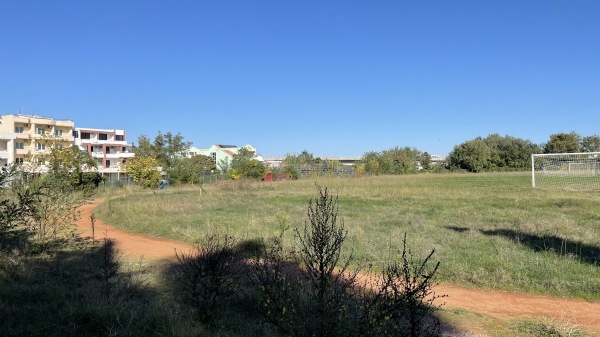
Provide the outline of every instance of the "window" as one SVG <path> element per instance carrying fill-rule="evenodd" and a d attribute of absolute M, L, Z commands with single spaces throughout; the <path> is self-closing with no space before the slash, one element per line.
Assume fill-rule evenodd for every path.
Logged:
<path fill-rule="evenodd" d="M 56 149 L 61 150 L 64 148 L 62 144 L 58 144 L 57 146 L 56 144 Z"/>
<path fill-rule="evenodd" d="M 106 167 L 109 168 L 110 168 L 110 160 L 106 160 Z"/>
<path fill-rule="evenodd" d="M 24 160 L 24 158 L 16 158 L 15 161 L 17 164 L 23 164 Z"/>
<path fill-rule="evenodd" d="M 20 126 L 15 126 L 15 133 L 23 133 L 24 131 L 24 127 Z"/>
<path fill-rule="evenodd" d="M 44 150 L 46 149 L 46 145 L 41 143 L 37 143 L 37 150 Z"/>
<path fill-rule="evenodd" d="M 115 140 L 118 141 L 124 141 L 124 135 L 115 135 Z"/>
<path fill-rule="evenodd" d="M 56 129 L 55 132 L 55 136 L 58 136 L 59 137 L 63 135 L 63 131 L 59 129 Z"/>
<path fill-rule="evenodd" d="M 24 142 L 15 142 L 15 148 L 18 149 L 24 149 Z"/>
<path fill-rule="evenodd" d="M 211 156 L 213 163 L 217 164 L 216 163 L 216 152 L 212 152 L 211 155 Z"/>
<path fill-rule="evenodd" d="M 127 152 L 127 151 L 126 147 L 122 147 L 121 150 L 123 152 Z"/>
<path fill-rule="evenodd" d="M 79 138 L 79 132 L 77 131 L 72 131 L 72 134 L 74 138 Z"/>
<path fill-rule="evenodd" d="M 99 140 L 108 140 L 107 134 L 103 133 L 100 133 L 99 136 Z"/>
<path fill-rule="evenodd" d="M 82 132 L 81 135 L 81 139 L 91 139 L 91 134 L 87 132 Z"/>
<path fill-rule="evenodd" d="M 42 127 L 36 127 L 36 134 L 43 135 L 46 133 L 46 129 Z"/>

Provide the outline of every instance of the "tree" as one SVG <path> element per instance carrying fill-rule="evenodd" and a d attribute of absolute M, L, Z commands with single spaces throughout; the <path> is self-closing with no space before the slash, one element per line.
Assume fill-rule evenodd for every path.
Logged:
<path fill-rule="evenodd" d="M 170 183 L 174 185 L 191 184 L 199 182 L 199 175 L 194 164 L 190 158 L 175 158 L 171 160 L 171 165 L 165 170 L 169 177 Z"/>
<path fill-rule="evenodd" d="M 283 161 L 284 165 L 309 165 L 314 163 L 317 161 L 312 153 L 308 152 L 307 150 L 303 150 L 300 154 L 296 155 L 294 154 L 287 154 Z"/>
<path fill-rule="evenodd" d="M 581 152 L 580 144 L 581 140 L 581 136 L 574 131 L 570 133 L 562 133 L 552 134 L 549 141 L 545 144 L 544 149 L 544 153 L 576 153 Z"/>
<path fill-rule="evenodd" d="M 100 173 L 91 171 L 91 170 L 96 167 L 96 163 L 89 153 L 74 146 L 62 149 L 53 147 L 48 157 L 49 172 L 46 180 L 59 184 L 63 190 L 66 188 L 81 190 L 93 188 L 97 187 L 102 180 Z"/>
<path fill-rule="evenodd" d="M 380 164 L 379 165 L 380 159 L 380 154 L 376 152 L 370 152 L 365 153 L 362 157 L 361 162 L 364 166 L 364 169 L 366 173 L 372 174 L 376 175 L 379 174 Z"/>
<path fill-rule="evenodd" d="M 598 135 L 593 135 L 591 136 L 587 136 L 582 138 L 581 141 L 581 151 L 584 152 L 600 152 L 600 136 Z"/>
<path fill-rule="evenodd" d="M 201 175 L 204 174 L 208 174 L 213 172 L 218 169 L 216 165 L 213 161 L 209 156 L 201 155 L 197 155 L 190 158 L 195 168 L 197 173 Z"/>
<path fill-rule="evenodd" d="M 185 142 L 183 137 L 179 133 L 175 135 L 170 132 L 163 134 L 159 131 L 157 135 L 151 143 L 150 139 L 145 135 L 138 136 L 138 145 L 133 148 L 136 155 L 147 157 L 152 156 L 157 159 L 159 165 L 166 169 L 173 165 L 173 161 L 178 158 L 182 158 L 186 156 L 191 144 L 190 142 Z"/>
<path fill-rule="evenodd" d="M 138 138 L 138 142 L 137 146 L 133 146 L 133 152 L 138 156 L 142 156 L 146 157 L 155 155 L 154 154 L 154 153 L 151 140 L 145 135 L 140 135 Z"/>
<path fill-rule="evenodd" d="M 506 168 L 513 169 L 525 169 L 530 167 L 531 162 L 531 154 L 540 153 L 541 149 L 530 141 L 509 136 L 505 136 L 503 137 L 497 134 L 492 134 L 484 139 L 491 151 L 489 169 L 502 169 Z"/>
<path fill-rule="evenodd" d="M 159 186 L 161 175 L 158 168 L 158 161 L 153 156 L 135 156 L 126 162 L 125 169 L 129 176 L 138 184 L 144 187 L 155 188 Z"/>
<path fill-rule="evenodd" d="M 232 156 L 231 167 L 232 172 L 233 176 L 239 175 L 240 177 L 254 179 L 259 179 L 263 177 L 267 170 L 265 166 L 259 161 L 255 159 L 255 153 L 247 148 L 240 148 L 236 154 Z"/>
<path fill-rule="evenodd" d="M 384 151 L 381 154 L 380 167 L 381 173 L 394 174 L 398 174 L 415 173 L 418 169 L 418 161 L 421 153 L 415 148 L 406 147 L 402 148 L 398 147 L 394 147 Z"/>
<path fill-rule="evenodd" d="M 448 159 L 451 166 L 467 170 L 471 172 L 481 172 L 488 168 L 489 168 L 491 159 L 491 149 L 481 137 L 477 137 L 475 140 L 468 141 L 454 147 L 453 151 L 449 154 Z"/>
<path fill-rule="evenodd" d="M 432 167 L 432 156 L 427 152 L 423 152 L 420 157 L 420 159 L 419 161 L 421 165 L 422 169 L 426 170 L 430 170 Z"/>

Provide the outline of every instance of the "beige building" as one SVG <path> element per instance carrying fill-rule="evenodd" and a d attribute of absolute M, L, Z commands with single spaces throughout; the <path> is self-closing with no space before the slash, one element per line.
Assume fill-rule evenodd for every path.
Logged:
<path fill-rule="evenodd" d="M 35 115 L 11 115 L 0 115 L 0 166 L 5 166 L 16 162 L 40 172 L 46 171 L 45 158 L 52 148 L 66 148 L 72 145 L 74 138 L 72 134 L 74 125 L 74 122 L 70 120 L 61 120 Z"/>

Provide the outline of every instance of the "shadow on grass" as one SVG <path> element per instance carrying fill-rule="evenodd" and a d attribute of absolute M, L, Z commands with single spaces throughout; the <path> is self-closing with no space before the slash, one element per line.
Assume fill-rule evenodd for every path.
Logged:
<path fill-rule="evenodd" d="M 450 226 L 445 226 L 445 228 L 452 230 L 456 232 L 461 233 L 466 232 L 470 230 L 471 229 L 466 227 Z"/>
<path fill-rule="evenodd" d="M 0 248 L 0 336 L 145 336 L 149 335 L 174 336 L 177 330 L 170 322 L 159 293 L 138 280 L 140 271 L 124 270 L 119 260 L 119 253 L 115 250 L 110 240 L 94 246 L 82 240 L 73 240 L 67 245 L 60 241 L 61 248 L 39 254 L 27 253 L 19 250 L 17 246 L 8 247 L 25 239 L 23 231 L 10 233 L 0 233 L 1 250 Z"/>
<path fill-rule="evenodd" d="M 551 252 L 560 256 L 567 256 L 584 263 L 600 266 L 600 247 L 590 245 L 580 242 L 566 239 L 555 236 L 540 236 L 510 229 L 501 229 L 497 230 L 480 230 L 482 234 L 490 236 L 500 236 L 505 237 L 525 246 L 536 252 Z"/>
<path fill-rule="evenodd" d="M 235 248 L 236 263 L 232 269 L 235 282 L 228 285 L 230 292 L 218 298 L 209 315 L 201 319 L 194 304 L 186 294 L 187 290 L 174 278 L 178 263 L 163 264 L 159 271 L 149 269 L 141 264 L 128 267 L 122 263 L 120 255 L 110 240 L 92 245 L 89 241 L 75 240 L 65 244 L 63 240 L 52 247 L 58 247 L 43 255 L 19 252 L 27 238 L 27 232 L 13 231 L 0 233 L 0 336 L 219 336 L 254 336 L 277 337 L 287 335 L 278 331 L 263 315 L 265 307 L 261 305 L 261 292 L 254 278 L 250 258 L 266 248 L 261 240 L 250 240 L 239 243 Z M 284 268 L 292 275 L 301 275 L 298 265 L 287 261 Z M 445 333 L 454 331 L 453 327 L 442 321 Z M 293 288 L 291 292 L 302 297 L 301 288 Z M 148 278 L 158 278 L 162 280 L 159 284 L 152 283 Z"/>

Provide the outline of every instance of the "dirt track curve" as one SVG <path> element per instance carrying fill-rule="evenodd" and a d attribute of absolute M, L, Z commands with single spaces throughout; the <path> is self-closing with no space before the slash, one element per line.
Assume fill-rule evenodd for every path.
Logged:
<path fill-rule="evenodd" d="M 572 324 L 576 324 L 585 329 L 596 331 L 600 331 L 600 302 L 589 302 L 578 300 L 530 294 L 488 290 L 468 289 L 450 285 L 439 285 L 436 289 L 436 293 L 448 295 L 444 298 L 445 308 L 460 308 L 489 315 L 501 319 L 511 319 L 533 317 L 546 317 L 552 319 L 567 320 Z M 175 261 L 174 250 L 183 251 L 191 250 L 192 246 L 174 241 L 157 238 L 153 238 L 121 231 L 96 219 L 95 228 L 95 238 L 103 238 L 106 231 L 107 236 L 115 240 L 116 247 L 121 252 L 130 256 L 154 260 Z M 81 208 L 81 217 L 78 223 L 78 234 L 82 237 L 92 237 L 92 232 L 89 217 L 93 209 L 104 200 L 100 199 Z"/>

